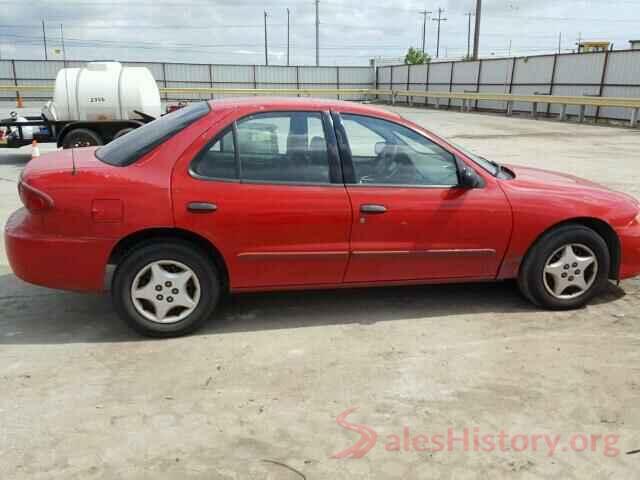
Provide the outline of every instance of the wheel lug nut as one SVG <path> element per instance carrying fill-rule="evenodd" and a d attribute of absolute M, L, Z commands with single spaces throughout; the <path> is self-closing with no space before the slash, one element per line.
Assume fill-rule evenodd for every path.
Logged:
<path fill-rule="evenodd" d="M 173 297 L 169 296 L 167 298 L 167 302 L 169 302 L 169 303 L 173 302 Z"/>
<path fill-rule="evenodd" d="M 569 280 L 571 283 L 574 279 L 574 277 L 572 276 L 571 277 L 570 275 Z"/>
<path fill-rule="evenodd" d="M 563 268 L 566 270 L 567 270 L 571 267 L 570 266 L 569 264 L 565 264 Z"/>
<path fill-rule="evenodd" d="M 578 266 L 577 262 L 574 262 L 572 265 L 573 268 L 576 268 Z"/>
<path fill-rule="evenodd" d="M 579 275 L 581 272 L 578 268 L 574 273 L 577 275 Z"/>
<path fill-rule="evenodd" d="M 156 285 L 155 288 L 156 291 L 160 291 L 162 290 L 162 286 L 160 285 Z"/>
<path fill-rule="evenodd" d="M 172 282 L 168 281 L 166 281 L 165 284 L 166 287 L 170 287 L 172 286 Z"/>
<path fill-rule="evenodd" d="M 164 297 L 162 296 L 164 295 L 158 295 L 156 296 L 157 300 L 162 301 Z"/>
<path fill-rule="evenodd" d="M 179 290 L 177 288 L 173 288 L 171 291 L 171 293 L 175 295 L 179 293 Z"/>
<path fill-rule="evenodd" d="M 566 273 L 567 272 L 561 274 L 562 279 L 563 278 L 565 278 L 569 275 Z"/>

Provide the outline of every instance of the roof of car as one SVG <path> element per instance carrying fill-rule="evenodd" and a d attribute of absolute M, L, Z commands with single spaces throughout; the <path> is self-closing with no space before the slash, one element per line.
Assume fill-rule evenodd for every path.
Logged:
<path fill-rule="evenodd" d="M 400 115 L 381 108 L 361 103 L 346 101 L 308 97 L 230 97 L 232 98 L 218 99 L 209 101 L 212 109 L 221 108 L 267 110 L 279 110 L 309 108 L 315 110 L 330 110 L 391 118 L 401 118 Z"/>

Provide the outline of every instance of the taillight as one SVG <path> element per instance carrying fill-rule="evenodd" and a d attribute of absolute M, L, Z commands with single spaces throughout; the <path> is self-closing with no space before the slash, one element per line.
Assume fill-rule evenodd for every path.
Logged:
<path fill-rule="evenodd" d="M 33 213 L 43 212 L 53 207 L 54 203 L 52 198 L 45 193 L 29 185 L 22 181 L 18 182 L 18 190 L 21 201 L 28 210 Z"/>

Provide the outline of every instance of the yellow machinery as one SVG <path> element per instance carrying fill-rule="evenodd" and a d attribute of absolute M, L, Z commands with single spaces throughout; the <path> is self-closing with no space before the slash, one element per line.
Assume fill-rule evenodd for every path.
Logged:
<path fill-rule="evenodd" d="M 597 52 L 602 52 L 608 50 L 610 47 L 610 41 L 583 41 L 578 44 L 578 53 Z"/>

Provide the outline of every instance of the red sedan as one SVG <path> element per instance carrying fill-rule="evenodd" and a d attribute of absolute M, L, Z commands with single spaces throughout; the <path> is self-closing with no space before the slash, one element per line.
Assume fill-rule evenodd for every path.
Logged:
<path fill-rule="evenodd" d="M 250 99 L 196 103 L 163 117 L 102 147 L 60 151 L 29 162 L 22 175 L 18 190 L 25 207 L 15 212 L 6 225 L 5 240 L 10 263 L 17 276 L 29 282 L 59 289 L 92 291 L 111 290 L 116 310 L 133 327 L 146 335 L 169 336 L 190 332 L 212 316 L 222 292 L 325 288 L 517 279 L 524 296 L 543 308 L 566 309 L 582 306 L 610 280 L 624 279 L 640 274 L 640 204 L 633 198 L 572 176 L 530 168 L 499 165 L 453 145 L 391 112 L 355 103 L 301 99 Z M 115 266 L 111 282 L 107 282 L 109 265 Z"/>

